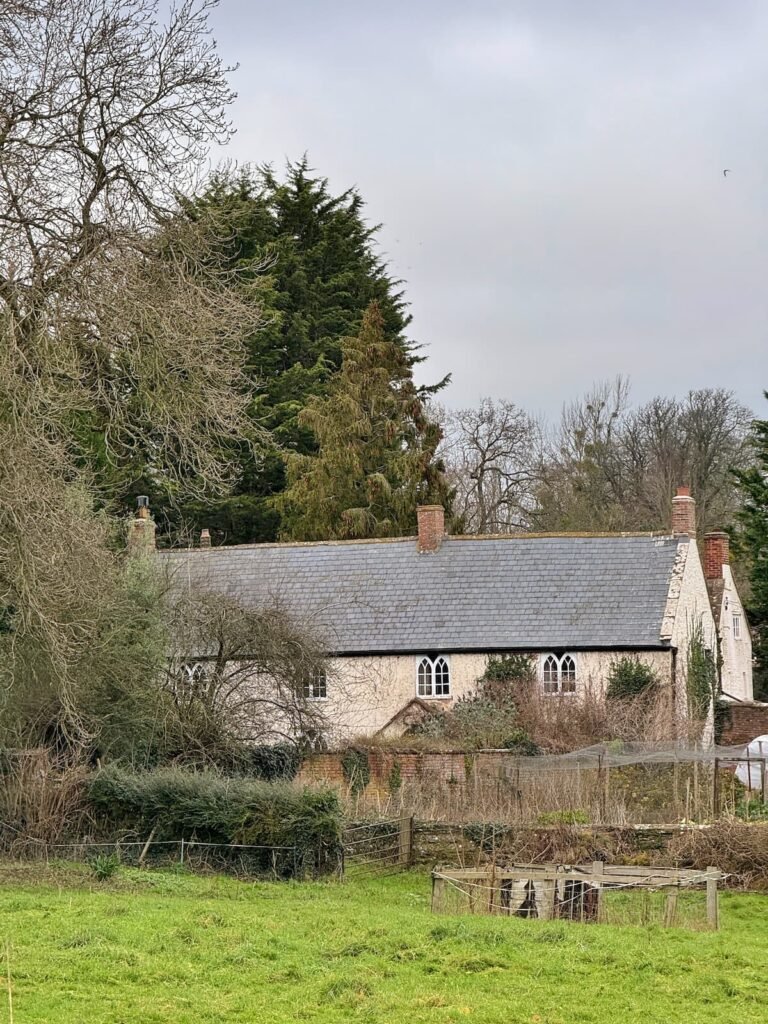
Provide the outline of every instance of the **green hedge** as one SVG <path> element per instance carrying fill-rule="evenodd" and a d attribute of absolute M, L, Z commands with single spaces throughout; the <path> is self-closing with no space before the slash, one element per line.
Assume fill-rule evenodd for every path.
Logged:
<path fill-rule="evenodd" d="M 243 844 L 261 849 L 231 851 L 221 850 L 221 858 L 236 857 L 242 864 L 244 857 L 254 870 L 263 869 L 286 877 L 328 873 L 338 866 L 341 848 L 341 811 L 336 794 L 326 790 L 302 790 L 287 784 L 240 778 L 227 778 L 213 771 L 192 772 L 173 767 L 138 773 L 109 765 L 94 775 L 89 784 L 89 801 L 100 820 L 109 830 L 130 829 L 147 836 L 154 828 L 156 841 L 185 839 L 214 844 Z"/>

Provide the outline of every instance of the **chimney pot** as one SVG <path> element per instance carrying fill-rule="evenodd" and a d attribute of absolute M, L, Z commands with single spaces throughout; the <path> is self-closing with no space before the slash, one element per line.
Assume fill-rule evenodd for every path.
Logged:
<path fill-rule="evenodd" d="M 444 508 L 440 505 L 417 506 L 418 539 L 417 548 L 419 553 L 437 552 L 440 548 L 445 532 L 445 517 Z"/>
<path fill-rule="evenodd" d="M 199 546 L 202 548 L 211 548 L 211 537 L 210 532 L 208 528 L 202 528 L 200 535 Z"/>
<path fill-rule="evenodd" d="M 722 578 L 722 566 L 729 564 L 729 535 L 719 530 L 705 534 L 704 543 L 704 571 L 706 580 L 717 580 Z"/>
<path fill-rule="evenodd" d="M 696 528 L 695 501 L 690 495 L 690 488 L 686 486 L 677 487 L 677 494 L 672 499 L 672 534 L 683 534 L 691 537 L 695 536 Z"/>

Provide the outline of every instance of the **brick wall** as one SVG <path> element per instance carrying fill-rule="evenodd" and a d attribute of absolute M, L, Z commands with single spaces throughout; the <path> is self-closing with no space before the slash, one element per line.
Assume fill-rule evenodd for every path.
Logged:
<path fill-rule="evenodd" d="M 503 751 L 485 751 L 468 754 L 461 752 L 402 752 L 374 749 L 367 752 L 371 776 L 371 787 L 386 789 L 395 763 L 399 765 L 401 778 L 405 780 L 417 778 L 422 775 L 446 781 L 453 779 L 463 781 L 469 772 L 496 776 L 506 761 L 514 761 L 514 755 Z M 317 782 L 344 783 L 344 777 L 340 753 L 323 753 L 312 755 L 304 761 L 297 778 L 300 783 Z"/>
<path fill-rule="evenodd" d="M 759 736 L 768 734 L 768 704 L 760 703 L 731 704 L 731 720 L 724 731 L 721 741 L 723 745 L 733 745 L 747 742 Z"/>

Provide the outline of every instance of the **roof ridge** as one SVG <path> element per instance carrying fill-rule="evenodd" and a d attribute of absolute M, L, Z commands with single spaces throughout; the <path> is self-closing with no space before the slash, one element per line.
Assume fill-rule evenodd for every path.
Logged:
<path fill-rule="evenodd" d="M 295 548 L 339 547 L 346 546 L 388 544 L 417 541 L 417 536 L 396 537 L 305 541 L 259 542 L 231 545 L 217 545 L 210 548 L 183 547 L 158 549 L 158 554 L 188 554 L 202 551 L 206 554 L 217 551 L 252 550 Z M 521 541 L 541 539 L 614 539 L 647 538 L 665 538 L 674 539 L 675 535 L 667 531 L 581 532 L 549 532 L 482 534 L 464 534 L 448 535 L 444 538 L 444 542 L 459 541 Z"/>

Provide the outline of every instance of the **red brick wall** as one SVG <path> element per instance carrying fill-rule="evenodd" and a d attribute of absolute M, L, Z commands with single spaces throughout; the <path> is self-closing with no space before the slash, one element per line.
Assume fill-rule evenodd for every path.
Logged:
<path fill-rule="evenodd" d="M 509 760 L 514 760 L 514 755 L 503 752 L 488 751 L 468 754 L 461 752 L 402 752 L 373 749 L 368 751 L 372 787 L 387 788 L 392 770 L 397 762 L 403 780 L 416 778 L 422 775 L 447 781 L 454 779 L 463 781 L 469 771 L 476 774 L 497 775 L 502 765 Z M 323 753 L 310 756 L 303 764 L 298 775 L 298 781 L 303 783 L 324 781 L 336 784 L 345 782 L 339 753 Z"/>
<path fill-rule="evenodd" d="M 761 735 L 768 734 L 768 704 L 749 703 L 731 705 L 731 721 L 724 731 L 721 741 L 723 745 L 734 745 L 747 742 Z"/>

